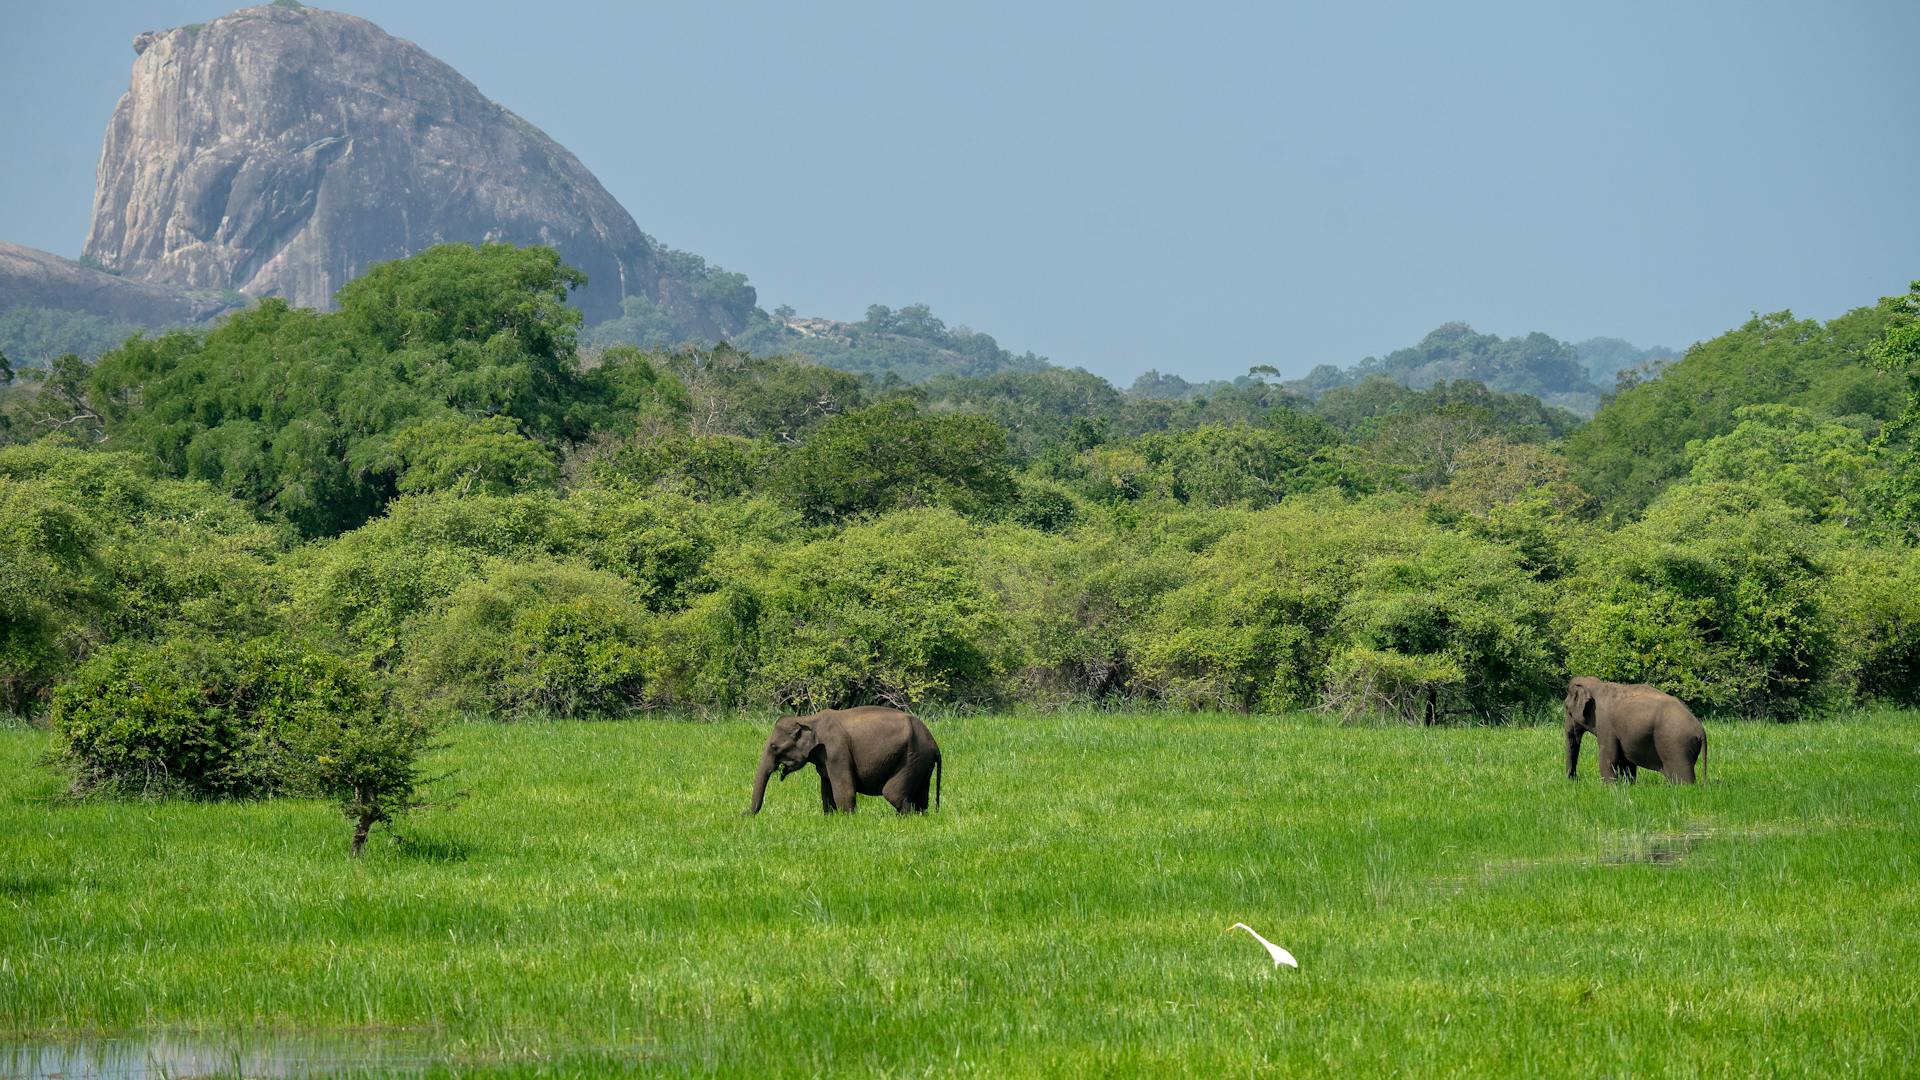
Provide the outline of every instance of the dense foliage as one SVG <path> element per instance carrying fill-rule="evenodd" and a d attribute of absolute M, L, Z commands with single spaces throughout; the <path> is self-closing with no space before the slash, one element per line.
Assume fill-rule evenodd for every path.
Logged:
<path fill-rule="evenodd" d="M 798 356 L 834 369 L 874 377 L 889 376 L 915 382 L 937 375 L 986 376 L 1004 372 L 1032 372 L 1048 368 L 1046 360 L 1029 352 L 1017 355 L 1001 347 L 992 336 L 963 327 L 949 327 L 922 303 L 897 309 L 872 304 L 863 319 L 849 323 L 821 319 L 799 320 L 785 307 L 771 315 L 753 306 L 753 291 L 739 275 L 708 271 L 700 262 L 699 295 L 721 294 L 723 305 L 736 314 L 741 329 L 727 338 L 730 345 L 756 353 Z M 589 345 L 659 348 L 683 344 L 687 336 L 663 308 L 642 296 L 626 299 L 621 316 L 595 325 L 584 336 Z"/>
<path fill-rule="evenodd" d="M 1695 346 L 1656 379 L 1636 384 L 1609 401 L 1588 427 L 1570 437 L 1566 453 L 1577 464 L 1579 480 L 1618 515 L 1636 513 L 1651 503 L 1665 487 L 1688 472 L 1687 445 L 1733 431 L 1742 407 L 1767 404 L 1796 406 L 1871 434 L 1899 412 L 1898 379 L 1870 364 L 1865 350 L 1885 332 L 1889 322 L 1885 312 L 1861 308 L 1824 324 L 1783 313 L 1755 317 L 1740 328 Z"/>
<path fill-rule="evenodd" d="M 4 409 L 0 477 L 0 706 L 63 715 L 164 656 L 222 686 L 204 643 L 292 640 L 363 673 L 408 714 L 514 717 L 829 705 L 1139 700 L 1258 711 L 1306 707 L 1414 722 L 1491 722 L 1550 713 L 1569 672 L 1660 683 L 1712 713 L 1791 718 L 1859 699 L 1911 701 L 1920 680 L 1920 554 L 1915 554 L 1918 293 L 1822 323 L 1768 315 L 1702 345 L 1612 397 L 1590 425 L 1529 395 L 1450 376 L 1415 390 L 1392 372 L 1459 373 L 1438 358 L 1470 352 L 1491 368 L 1586 378 L 1571 346 L 1448 329 L 1366 377 L 1304 397 L 1267 367 L 1198 393 L 1122 393 L 1092 374 L 1050 368 L 900 383 L 737 347 L 580 350 L 566 291 L 579 279 L 546 249 L 444 247 L 370 271 L 326 315 L 266 302 L 211 329 L 133 339 L 92 366 L 70 357 Z M 922 310 L 875 311 L 873 325 L 965 343 Z M 416 736 L 398 728 L 362 731 L 364 745 Z"/>

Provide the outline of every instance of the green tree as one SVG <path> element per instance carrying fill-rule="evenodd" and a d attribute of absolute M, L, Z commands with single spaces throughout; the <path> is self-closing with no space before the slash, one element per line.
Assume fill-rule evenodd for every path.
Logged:
<path fill-rule="evenodd" d="M 602 482 L 667 486 L 702 499 L 720 499 L 745 494 L 759 486 L 775 458 L 775 447 L 764 441 L 726 435 L 652 435 L 641 433 L 612 448 L 604 449 L 587 464 L 588 474 Z"/>
<path fill-rule="evenodd" d="M 1617 520 L 1647 507 L 1664 487 L 1689 473 L 1686 445 L 1730 432 L 1740 423 L 1736 410 L 1754 404 L 1792 404 L 1826 417 L 1861 415 L 1875 421 L 1892 419 L 1892 376 L 1875 370 L 1866 360 L 1866 346 L 1882 334 L 1887 315 L 1864 308 L 1825 323 L 1796 319 L 1788 312 L 1755 317 L 1742 327 L 1695 346 L 1657 378 L 1631 387 L 1607 403 L 1589 426 L 1569 437 L 1566 450 L 1581 485 L 1599 497 Z"/>
<path fill-rule="evenodd" d="M 582 280 L 549 249 L 443 244 L 406 260 L 377 265 L 341 290 L 337 314 L 296 311 L 271 298 L 204 333 L 171 333 L 155 339 L 137 338 L 103 358 L 89 383 L 114 445 L 151 454 L 175 475 L 201 479 L 292 523 L 307 537 L 338 534 L 376 515 L 398 491 L 399 461 L 389 443 L 395 432 L 426 417 L 507 418 L 529 437 L 551 444 L 585 436 L 609 406 L 595 391 L 615 392 L 618 385 L 582 379 L 574 349 L 579 313 L 565 304 L 567 290 Z M 431 467 L 420 482 L 435 483 Z"/>
<path fill-rule="evenodd" d="M 77 355 L 70 353 L 55 357 L 45 369 L 28 369 L 25 373 L 26 392 L 13 394 L 8 409 L 10 426 L 18 442 L 58 435 L 83 444 L 101 440 L 104 421 L 98 398 L 89 385 L 93 367 Z"/>
<path fill-rule="evenodd" d="M 1914 281 L 1906 295 L 1881 299 L 1879 310 L 1887 325 L 1883 335 L 1868 346 L 1867 353 L 1877 366 L 1904 381 L 1904 398 L 1901 410 L 1876 441 L 1875 448 L 1893 458 L 1895 473 L 1886 483 L 1881 494 L 1887 514 L 1909 541 L 1920 539 L 1920 281 Z"/>
<path fill-rule="evenodd" d="M 422 755 L 438 746 L 433 740 L 440 727 L 433 717 L 411 710 L 396 710 L 375 705 L 350 712 L 336 712 L 315 721 L 303 734 L 307 775 L 319 794 L 335 799 L 353 829 L 349 855 L 358 859 L 373 827 L 390 826 L 407 813 L 425 806 L 421 789 L 430 781 L 419 762 Z"/>
<path fill-rule="evenodd" d="M 1075 424 L 1113 422 L 1125 408 L 1125 398 L 1102 378 L 1083 371 L 1054 368 L 1038 372 L 1006 372 L 976 377 L 938 375 L 919 385 L 930 412 L 971 412 L 992 419 L 1006 429 L 1013 451 L 1021 460 L 1030 460 L 1068 440 Z"/>
<path fill-rule="evenodd" d="M 1876 474 L 1867 439 L 1857 427 L 1818 417 L 1807 409 L 1785 405 L 1754 405 L 1734 410 L 1735 427 L 1725 434 L 1687 444 L 1686 452 L 1692 483 L 1723 481 L 1754 485 L 1818 521 L 1829 521 L 1844 527 L 1858 527 L 1868 520 L 1867 492 Z"/>
<path fill-rule="evenodd" d="M 792 444 L 814 425 L 862 404 L 864 396 L 858 376 L 803 360 L 781 357 L 756 357 L 723 344 L 707 350 L 683 349 L 663 357 L 663 363 L 684 383 L 687 402 L 686 421 L 692 435 L 725 434 Z"/>
<path fill-rule="evenodd" d="M 1270 427 L 1210 425 L 1183 432 L 1145 436 L 1136 445 L 1155 471 L 1154 487 L 1180 502 L 1201 506 L 1272 505 L 1289 494 L 1317 486 L 1311 467 L 1334 436 L 1322 426 L 1310 421 L 1289 432 Z"/>
<path fill-rule="evenodd" d="M 563 265 L 554 249 L 489 243 L 478 247 L 462 244 L 439 245 L 409 258 L 377 264 L 338 291 L 339 318 L 363 350 L 370 344 L 386 366 L 430 398 L 472 415 L 509 414 L 543 437 L 579 435 L 585 430 L 570 409 L 580 390 L 576 353 L 580 312 L 565 303 L 569 290 L 585 283 L 584 274 Z"/>
<path fill-rule="evenodd" d="M 830 521 L 920 506 L 949 506 L 971 516 L 991 517 L 1008 507 L 1016 495 L 1005 432 L 994 422 L 974 415 L 923 415 L 911 401 L 895 398 L 825 421 L 783 459 L 778 469 L 777 485 L 791 503 L 814 521 Z"/>
<path fill-rule="evenodd" d="M 474 418 L 456 416 L 433 420 L 419 420 L 395 431 L 389 447 L 398 477 L 397 488 L 403 495 L 445 490 L 460 495 L 478 493 L 498 495 L 551 486 L 558 474 L 552 451 L 520 434 L 518 421 L 504 415 Z"/>

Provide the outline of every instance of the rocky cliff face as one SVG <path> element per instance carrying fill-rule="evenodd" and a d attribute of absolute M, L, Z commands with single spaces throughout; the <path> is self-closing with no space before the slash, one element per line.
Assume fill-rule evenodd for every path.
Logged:
<path fill-rule="evenodd" d="M 527 122 L 486 98 L 452 68 L 361 18 L 290 4 L 242 9 L 212 23 L 137 36 L 130 87 L 119 103 L 104 138 L 86 255 L 127 277 L 180 287 L 283 296 L 298 306 L 328 307 L 336 290 L 370 265 L 444 242 L 497 240 L 552 246 L 590 279 L 576 299 L 590 323 L 619 314 L 622 299 L 638 295 L 664 307 L 690 336 L 725 337 L 739 316 L 697 295 L 697 280 L 669 265 L 657 246 L 576 158 Z"/>
<path fill-rule="evenodd" d="M 210 291 L 188 293 L 149 283 L 126 280 L 40 250 L 0 241 L 0 312 L 20 307 L 41 307 L 86 313 L 140 326 L 155 327 L 194 323 L 215 316 L 235 304 L 238 298 Z"/>

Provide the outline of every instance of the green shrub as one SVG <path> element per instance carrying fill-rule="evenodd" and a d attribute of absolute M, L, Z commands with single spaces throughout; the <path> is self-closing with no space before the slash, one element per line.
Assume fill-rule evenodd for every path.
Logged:
<path fill-rule="evenodd" d="M 137 456 L 84 450 L 50 440 L 0 451 L 0 709 L 23 711 L 97 646 L 107 641 L 144 639 L 170 634 L 251 636 L 265 631 L 282 591 L 272 565 L 284 542 L 282 531 L 258 523 L 236 502 L 199 483 L 156 478 Z"/>
<path fill-rule="evenodd" d="M 71 773 L 76 792 L 179 794 L 199 798 L 246 798 L 312 790 L 310 759 L 304 747 L 309 732 L 324 724 L 348 722 L 382 709 L 381 694 L 369 673 L 339 658 L 269 638 L 238 645 L 201 638 L 177 637 L 156 645 L 117 645 L 101 650 L 54 690 L 50 717 L 61 761 Z"/>
<path fill-rule="evenodd" d="M 421 495 L 396 501 L 387 515 L 335 540 L 306 547 L 292 581 L 294 612 L 303 622 L 329 629 L 345 647 L 387 667 L 401 663 L 414 620 L 438 610 L 452 592 L 476 573 L 484 558 L 530 557 L 570 543 L 575 534 L 574 520 L 560 499 L 544 493 L 509 496 Z"/>
<path fill-rule="evenodd" d="M 401 667 L 417 638 L 419 620 L 437 618 L 456 590 L 479 574 L 486 559 L 567 559 L 622 578 L 630 588 L 629 598 L 653 610 L 675 610 L 714 586 L 708 570 L 717 550 L 760 537 L 798 531 L 797 515 L 760 498 L 707 505 L 673 490 L 595 483 L 562 498 L 544 493 L 507 496 L 439 494 L 398 500 L 386 516 L 336 540 L 309 547 L 293 577 L 294 609 L 303 620 L 330 629 L 348 650 L 366 655 L 382 666 Z"/>
<path fill-rule="evenodd" d="M 1686 484 L 1675 486 L 1652 505 L 1644 519 L 1609 538 L 1599 537 L 1567 595 L 1564 632 L 1571 671 L 1619 681 L 1652 683 L 1697 707 L 1754 716 L 1793 716 L 1818 707 L 1835 660 L 1833 628 L 1821 605 L 1822 547 L 1818 534 L 1791 508 L 1767 493 L 1740 484 Z"/>
<path fill-rule="evenodd" d="M 1166 594 L 1128 636 L 1141 691 L 1186 706 L 1280 711 L 1319 705 L 1341 711 L 1395 711 L 1402 689 L 1369 690 L 1418 684 L 1433 691 L 1435 716 L 1504 717 L 1542 702 L 1557 677 L 1557 656 L 1549 644 L 1548 600 L 1514 548 L 1442 529 L 1405 498 L 1352 502 L 1330 494 L 1300 497 L 1253 515 L 1196 559 L 1190 580 Z"/>
<path fill-rule="evenodd" d="M 1837 659 L 1835 675 L 1841 694 L 1862 702 L 1881 702 L 1910 708 L 1920 704 L 1920 552 L 1910 548 L 1853 548 L 1836 551 L 1832 571 L 1826 582 Z"/>
<path fill-rule="evenodd" d="M 577 716 L 616 714 L 644 704 L 648 681 L 648 614 L 634 588 L 615 576 L 577 564 L 548 560 L 513 562 L 489 561 L 478 575 L 454 591 L 441 615 L 424 625 L 407 673 L 413 700 L 455 710 L 476 710 L 516 719 L 538 714 Z"/>
<path fill-rule="evenodd" d="M 981 550 L 983 532 L 947 509 L 895 513 L 804 545 L 736 551 L 730 584 L 696 602 L 661 634 L 667 662 L 675 672 L 676 700 L 704 706 L 763 701 L 803 709 L 875 703 L 906 706 L 930 700 L 979 700 L 994 697 L 1014 655 L 1006 612 L 991 584 Z"/>
<path fill-rule="evenodd" d="M 1370 716 L 1383 716 L 1409 724 L 1432 724 L 1440 717 L 1440 695 L 1456 693 L 1466 680 L 1466 674 L 1452 657 L 1442 654 L 1412 655 L 1354 645 L 1341 649 L 1330 658 L 1322 705 L 1348 722 Z"/>
<path fill-rule="evenodd" d="M 1005 598 L 1018 655 L 1008 692 L 1019 699 L 1049 705 L 1126 695 L 1135 670 L 1126 636 L 1160 596 L 1185 581 L 1193 553 L 1177 539 L 1138 529 L 1119 529 L 1110 521 L 1096 520 L 1057 536 L 1037 535 L 1029 529 L 1002 526 L 990 536 L 1000 592 Z"/>
<path fill-rule="evenodd" d="M 1368 554 L 1393 544 L 1413 530 L 1432 530 L 1413 509 L 1353 504 L 1332 496 L 1307 496 L 1255 514 L 1196 559 L 1190 581 L 1164 596 L 1150 615 L 1128 633 L 1128 645 L 1137 662 L 1136 689 L 1182 706 L 1280 711 L 1309 707 L 1317 703 L 1343 602 Z"/>
<path fill-rule="evenodd" d="M 0 710 L 21 714 L 90 645 L 92 616 L 106 601 L 98 563 L 97 540 L 88 523 L 62 500 L 43 490 L 0 477 Z"/>
<path fill-rule="evenodd" d="M 1323 705 L 1389 712 L 1408 720 L 1408 694 L 1424 693 L 1422 719 L 1428 722 L 1460 716 L 1481 720 L 1512 718 L 1549 701 L 1561 686 L 1561 661 L 1551 637 L 1551 605 L 1546 590 L 1530 576 L 1518 551 L 1455 533 L 1426 529 L 1405 534 L 1403 548 L 1373 555 L 1360 567 L 1342 607 L 1337 628 L 1340 639 L 1349 643 L 1344 664 L 1333 664 Z M 1360 691 L 1370 685 L 1379 696 Z"/>

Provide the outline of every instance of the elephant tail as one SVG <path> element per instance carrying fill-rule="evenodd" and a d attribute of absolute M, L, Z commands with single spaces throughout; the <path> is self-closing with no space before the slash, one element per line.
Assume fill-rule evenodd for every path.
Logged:
<path fill-rule="evenodd" d="M 941 782 L 943 774 L 943 758 L 937 755 L 935 760 L 936 778 L 936 809 L 940 804 L 940 796 Z"/>
<path fill-rule="evenodd" d="M 1708 738 L 1703 730 L 1700 754 L 1700 758 L 1698 776 L 1699 781 L 1704 784 L 1707 760 Z"/>

